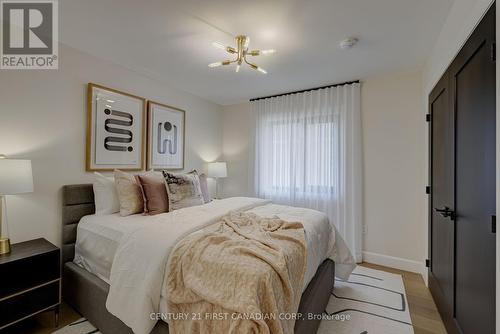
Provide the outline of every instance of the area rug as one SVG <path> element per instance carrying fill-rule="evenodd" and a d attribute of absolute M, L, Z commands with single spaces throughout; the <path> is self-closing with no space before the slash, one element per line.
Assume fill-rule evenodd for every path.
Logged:
<path fill-rule="evenodd" d="M 80 319 L 52 333 L 53 334 L 101 334 L 87 319 L 83 318 Z"/>
<path fill-rule="evenodd" d="M 317 334 L 414 334 L 403 281 L 400 275 L 393 274 L 363 267 L 357 267 L 353 273 L 347 281 L 336 279 L 335 285 Z"/>
<path fill-rule="evenodd" d="M 335 286 L 319 328 L 318 334 L 414 334 L 408 307 L 402 276 L 358 266 L 347 281 L 336 279 Z M 52 334 L 100 334 L 100 332 L 85 319 L 82 318 Z"/>

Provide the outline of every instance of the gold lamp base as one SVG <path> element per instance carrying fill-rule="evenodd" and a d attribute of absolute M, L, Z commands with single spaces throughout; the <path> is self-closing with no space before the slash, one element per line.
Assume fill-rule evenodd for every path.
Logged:
<path fill-rule="evenodd" d="M 0 254 L 5 254 L 10 253 L 11 249 L 10 244 L 10 239 L 8 238 L 0 238 Z"/>

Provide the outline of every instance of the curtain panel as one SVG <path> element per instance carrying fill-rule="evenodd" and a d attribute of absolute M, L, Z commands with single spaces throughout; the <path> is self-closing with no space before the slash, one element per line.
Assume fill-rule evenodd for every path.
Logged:
<path fill-rule="evenodd" d="M 310 208 L 324 212 L 335 226 L 346 242 L 358 262 L 362 262 L 362 152 L 360 94 L 360 83 L 338 86 L 260 100 L 251 102 L 256 123 L 254 137 L 254 192 L 256 196 L 273 200 L 276 203 Z"/>

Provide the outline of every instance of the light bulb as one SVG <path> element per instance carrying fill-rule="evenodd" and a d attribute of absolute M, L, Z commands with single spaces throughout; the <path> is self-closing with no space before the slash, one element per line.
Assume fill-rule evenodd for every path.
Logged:
<path fill-rule="evenodd" d="M 213 42 L 212 45 L 217 48 L 224 50 L 227 49 L 225 48 L 227 47 L 222 44 L 218 42 Z"/>
<path fill-rule="evenodd" d="M 235 72 L 238 73 L 240 69 L 240 65 L 238 64 L 236 67 Z"/>
<path fill-rule="evenodd" d="M 212 63 L 208 65 L 210 68 L 218 67 L 222 65 L 222 62 L 214 62 L 216 63 Z"/>
<path fill-rule="evenodd" d="M 263 50 L 262 49 L 261 54 L 266 55 L 275 53 L 277 51 L 274 49 L 271 49 L 267 50 Z"/>
<path fill-rule="evenodd" d="M 250 41 L 250 38 L 248 37 L 245 38 L 244 48 L 247 49 L 249 45 Z"/>
<path fill-rule="evenodd" d="M 267 74 L 267 71 L 260 67 L 257 67 L 257 70 L 264 74 Z"/>

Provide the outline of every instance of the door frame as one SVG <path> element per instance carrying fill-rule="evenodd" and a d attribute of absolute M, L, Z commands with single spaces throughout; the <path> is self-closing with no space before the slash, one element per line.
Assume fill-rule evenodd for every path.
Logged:
<path fill-rule="evenodd" d="M 441 294 L 441 289 L 432 273 L 433 258 L 432 260 L 433 220 L 433 154 L 433 118 L 434 118 L 432 106 L 434 102 L 444 93 L 448 94 L 447 99 L 448 106 L 451 112 L 451 123 L 455 125 L 456 117 L 455 102 L 452 97 L 452 92 L 450 82 L 451 79 L 447 69 L 442 77 L 434 87 L 429 95 L 428 102 L 428 150 L 429 154 L 428 159 L 428 185 L 429 183 L 428 200 L 428 267 L 427 273 L 429 290 L 433 289 L 439 295 L 431 294 L 436 304 L 444 304 L 445 296 Z M 444 308 L 439 309 L 440 315 L 446 328 L 450 334 L 460 334 L 456 329 L 453 318 L 454 314 L 455 293 L 452 294 L 452 308 L 448 317 L 442 315 Z M 454 280 L 455 278 L 455 252 L 453 252 L 451 263 Z M 456 235 L 456 225 L 453 221 L 453 246 L 455 249 Z M 455 139 L 451 144 L 452 159 L 455 160 Z M 455 192 L 455 185 L 456 181 L 455 177 L 456 171 L 455 165 L 453 171 L 453 192 Z M 452 137 L 455 138 L 455 126 L 452 128 Z M 453 197 L 453 210 L 455 210 L 455 194 Z"/>

